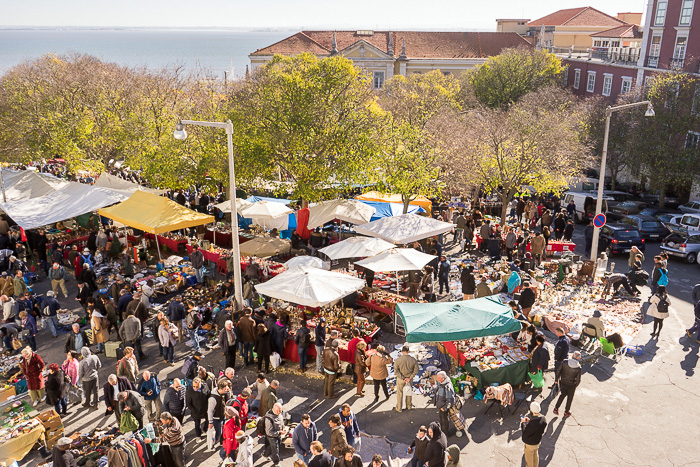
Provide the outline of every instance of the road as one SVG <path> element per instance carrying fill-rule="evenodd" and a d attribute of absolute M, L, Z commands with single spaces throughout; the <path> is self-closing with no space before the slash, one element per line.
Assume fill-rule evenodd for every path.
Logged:
<path fill-rule="evenodd" d="M 572 409 L 573 416 L 566 420 L 552 415 L 549 399 L 538 396 L 549 424 L 540 448 L 541 466 L 699 466 L 697 442 L 700 437 L 700 425 L 693 420 L 700 405 L 696 372 L 698 360 L 698 344 L 685 336 L 684 329 L 692 324 L 693 310 L 689 302 L 691 286 L 700 281 L 700 266 L 687 264 L 672 259 L 669 268 L 671 313 L 658 340 L 650 339 L 651 319 L 647 317 L 643 328 L 632 344 L 645 345 L 644 352 L 640 357 L 622 357 L 616 362 L 604 357 L 584 366 L 584 373 Z M 400 454 L 412 440 L 417 428 L 437 419 L 436 409 L 422 395 L 414 398 L 415 410 L 394 413 L 395 396 L 372 405 L 372 385 L 366 388 L 368 397 L 353 398 L 354 388 L 346 384 L 339 384 L 341 397 L 333 402 L 318 400 L 322 393 L 322 381 L 319 376 L 294 374 L 286 367 L 269 376 L 280 381 L 279 395 L 295 421 L 306 411 L 311 414 L 321 432 L 320 440 L 325 444 L 329 441 L 327 419 L 343 402 L 349 402 L 358 416 L 360 428 L 367 433 L 386 438 L 395 444 L 394 452 Z M 524 413 L 525 407 L 512 415 L 505 411 L 503 418 L 495 409 L 485 414 L 486 404 L 469 399 L 463 409 L 468 425 L 468 436 L 447 440 L 461 447 L 462 464 L 499 467 L 523 465 L 518 413 Z M 64 418 L 66 433 L 84 432 L 113 423 L 113 417 L 104 417 L 104 407 L 87 409 L 80 406 L 70 408 L 70 414 Z M 185 356 L 184 343 L 176 347 L 176 367 L 169 367 L 156 357 L 155 341 L 151 340 L 144 346 L 149 357 L 140 368 L 154 370 L 162 381 L 181 376 L 180 367 Z M 185 430 L 188 434 L 187 466 L 219 466 L 220 459 L 217 453 L 207 451 L 204 443 L 193 440 L 193 423 L 186 417 Z M 63 339 L 48 339 L 44 330 L 39 338 L 39 353 L 49 362 L 63 362 Z M 255 378 L 254 366 L 242 370 L 239 365 L 234 389 L 239 392 L 245 384 Z M 101 384 L 115 371 L 116 361 L 102 356 Z M 223 356 L 215 350 L 206 355 L 203 362 L 217 369 L 223 367 Z M 651 270 L 654 254 L 658 253 L 658 244 L 648 244 L 644 269 Z M 34 466 L 39 462 L 39 453 L 35 450 L 19 465 Z M 626 272 L 626 257 L 615 257 L 615 271 Z M 282 465 L 292 466 L 293 451 L 285 449 Z M 583 246 L 583 226 L 578 226 L 573 240 Z M 260 458 L 258 448 L 255 455 L 256 465 L 272 465 Z M 38 292 L 44 292 L 49 283 L 45 280 L 37 285 Z M 366 464 L 372 459 L 364 448 L 361 456 Z M 75 308 L 76 302 L 61 299 L 62 303 Z M 649 296 L 649 287 L 642 287 L 643 299 Z M 398 342 L 397 336 L 385 336 L 388 342 Z M 69 282 L 69 288 L 75 290 L 75 282 Z"/>

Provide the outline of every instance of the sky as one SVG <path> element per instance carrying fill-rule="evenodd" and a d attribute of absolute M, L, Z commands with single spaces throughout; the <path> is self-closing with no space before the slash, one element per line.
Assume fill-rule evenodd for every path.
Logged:
<path fill-rule="evenodd" d="M 642 12 L 646 0 L 485 0 L 403 0 L 399 2 L 375 0 L 340 1 L 336 0 L 143 0 L 8 0 L 2 2 L 1 27 L 35 26 L 44 27 L 187 27 L 317 29 L 376 29 L 467 30 L 495 30 L 497 18 L 521 18 L 533 20 L 560 9 L 591 6 L 611 15 L 621 12 Z"/>

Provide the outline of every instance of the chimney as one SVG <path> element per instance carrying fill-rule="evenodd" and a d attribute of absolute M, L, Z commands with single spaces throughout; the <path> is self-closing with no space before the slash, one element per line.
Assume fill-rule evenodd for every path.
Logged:
<path fill-rule="evenodd" d="M 331 55 L 336 55 L 338 52 L 337 48 L 336 35 L 334 30 L 332 38 L 332 44 Z"/>
<path fill-rule="evenodd" d="M 401 53 L 399 57 L 400 60 L 407 60 L 406 50 L 406 46 L 405 35 L 402 39 Z"/>
<path fill-rule="evenodd" d="M 388 44 L 387 51 L 388 55 L 393 56 L 394 54 L 394 49 L 393 34 L 390 30 L 388 33 Z"/>

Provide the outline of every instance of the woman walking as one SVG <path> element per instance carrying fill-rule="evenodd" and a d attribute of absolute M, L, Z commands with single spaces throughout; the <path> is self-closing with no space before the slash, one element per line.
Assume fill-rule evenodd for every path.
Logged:
<path fill-rule="evenodd" d="M 75 351 L 67 351 L 67 357 L 61 367 L 64 373 L 70 379 L 70 387 L 68 393 L 75 404 L 82 402 L 82 395 L 80 394 L 78 385 L 79 381 L 79 360 L 78 362 L 79 354 Z"/>
<path fill-rule="evenodd" d="M 654 318 L 653 329 L 650 337 L 655 337 L 658 339 L 661 330 L 663 326 L 663 320 L 669 316 L 670 299 L 669 298 L 665 286 L 658 286 L 655 294 L 650 297 L 650 304 L 648 308 L 647 313 Z"/>
<path fill-rule="evenodd" d="M 374 380 L 374 393 L 375 395 L 374 402 L 377 402 L 379 398 L 379 387 L 382 386 L 386 399 L 389 399 L 388 387 L 387 386 L 388 370 L 387 365 L 393 362 L 393 359 L 387 354 L 384 346 L 380 345 L 377 348 L 377 352 L 369 358 L 370 377 Z"/>
<path fill-rule="evenodd" d="M 262 371 L 262 364 L 265 363 L 265 372 L 269 374 L 270 360 L 270 356 L 272 353 L 272 343 L 271 334 L 264 324 L 258 324 L 257 329 L 256 343 L 254 349 L 258 356 L 258 372 Z"/>
<path fill-rule="evenodd" d="M 56 363 L 51 363 L 48 368 L 48 375 L 46 381 L 46 403 L 54 406 L 57 413 L 63 415 L 67 414 L 67 402 L 66 398 L 70 384 L 66 380 L 66 376 Z"/>
<path fill-rule="evenodd" d="M 30 347 L 26 347 L 21 351 L 22 358 L 20 362 L 21 372 L 25 376 L 30 397 L 32 401 L 32 404 L 35 408 L 44 397 L 44 379 L 42 375 L 45 365 L 41 357 L 33 351 Z"/>
<path fill-rule="evenodd" d="M 367 345 L 364 340 L 360 340 L 357 344 L 355 355 L 355 373 L 357 377 L 357 388 L 355 396 L 360 397 L 364 397 L 365 393 L 363 390 L 365 383 L 365 373 L 367 369 L 367 362 L 366 349 Z"/>

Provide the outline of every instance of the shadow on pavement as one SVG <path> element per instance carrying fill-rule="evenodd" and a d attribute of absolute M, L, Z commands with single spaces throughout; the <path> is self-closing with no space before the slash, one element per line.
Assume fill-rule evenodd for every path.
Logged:
<path fill-rule="evenodd" d="M 695 369 L 697 365 L 699 356 L 698 357 L 699 347 L 693 342 L 693 338 L 689 338 L 685 336 L 678 341 L 683 345 L 683 350 L 686 351 L 690 350 L 686 355 L 684 359 L 680 363 L 681 368 L 686 372 L 686 376 L 693 376 L 695 373 Z"/>

